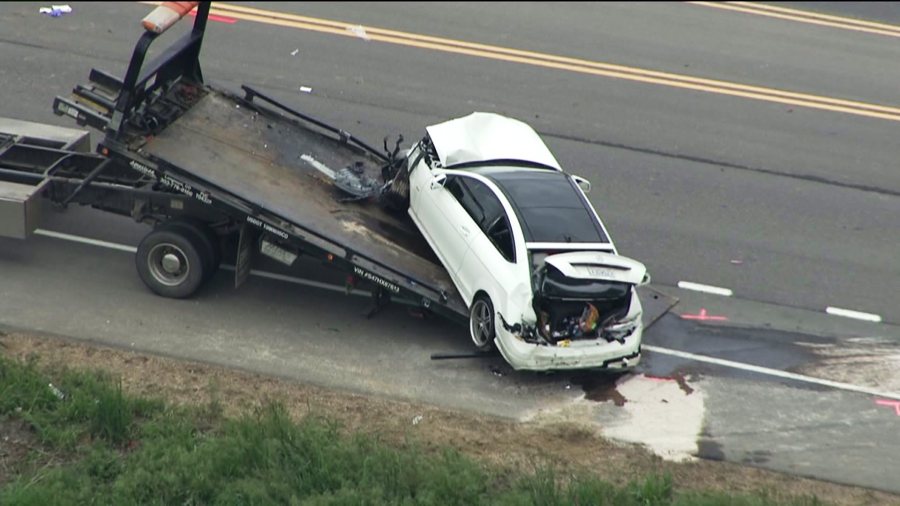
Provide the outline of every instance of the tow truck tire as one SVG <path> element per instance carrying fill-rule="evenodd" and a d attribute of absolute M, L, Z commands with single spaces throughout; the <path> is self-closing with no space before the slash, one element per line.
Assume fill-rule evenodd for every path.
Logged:
<path fill-rule="evenodd" d="M 165 223 L 162 228 L 181 230 L 186 232 L 187 236 L 200 244 L 201 248 L 201 255 L 203 256 L 205 264 L 204 273 L 204 281 L 214 275 L 218 270 L 221 264 L 222 256 L 222 248 L 218 236 L 207 224 L 195 219 L 179 218 Z"/>
<path fill-rule="evenodd" d="M 494 344 L 495 332 L 495 317 L 493 305 L 489 297 L 483 294 L 479 294 L 475 298 L 470 308 L 469 323 L 470 336 L 476 348 L 480 351 L 488 351 L 492 349 Z"/>
<path fill-rule="evenodd" d="M 201 252 L 203 248 L 201 241 L 188 231 L 174 227 L 163 227 L 149 233 L 141 242 L 136 253 L 136 265 L 139 276 L 148 287 L 158 295 L 170 298 L 185 298 L 191 296 L 203 283 L 208 268 Z"/>

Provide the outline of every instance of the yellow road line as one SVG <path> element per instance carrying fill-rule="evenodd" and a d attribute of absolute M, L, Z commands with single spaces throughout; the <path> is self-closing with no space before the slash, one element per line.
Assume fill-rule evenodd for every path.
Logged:
<path fill-rule="evenodd" d="M 748 2 L 732 2 L 728 3 L 700 1 L 691 1 L 690 4 L 758 15 L 810 24 L 893 37 L 900 37 L 900 27 L 886 24 L 870 22 L 791 9 Z"/>
<path fill-rule="evenodd" d="M 895 121 L 900 121 L 900 108 L 730 82 L 656 71 L 606 63 L 443 38 L 366 26 L 361 26 L 369 40 L 503 61 L 652 84 L 759 100 Z M 338 21 L 303 16 L 217 2 L 210 13 L 256 22 L 350 37 L 360 37 L 355 31 L 360 25 Z"/>
<path fill-rule="evenodd" d="M 900 33 L 900 26 L 896 25 L 867 21 L 858 19 L 824 14 L 811 11 L 806 11 L 782 7 L 773 5 L 762 4 L 751 2 L 737 1 L 729 3 L 736 5 L 789 14 L 805 17 L 839 22 L 844 24 L 871 27 Z"/>

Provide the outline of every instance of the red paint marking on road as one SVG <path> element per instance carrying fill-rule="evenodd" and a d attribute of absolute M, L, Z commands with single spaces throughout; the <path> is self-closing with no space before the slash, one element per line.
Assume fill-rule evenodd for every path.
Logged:
<path fill-rule="evenodd" d="M 674 381 L 674 379 L 673 378 L 657 376 L 650 375 L 644 374 L 644 377 L 649 380 L 661 382 Z"/>
<path fill-rule="evenodd" d="M 696 320 L 705 321 L 726 321 L 729 319 L 724 316 L 711 316 L 707 314 L 707 310 L 702 307 L 698 314 L 695 315 L 691 314 L 684 314 L 680 315 L 682 319 Z"/>
<path fill-rule="evenodd" d="M 208 19 L 212 21 L 223 22 L 223 23 L 232 24 L 236 23 L 238 20 L 234 18 L 218 15 L 213 14 L 209 14 Z M 196 16 L 196 10 L 194 10 L 189 13 L 190 16 Z"/>
<path fill-rule="evenodd" d="M 881 399 L 877 399 L 876 404 L 893 407 L 897 416 L 900 416 L 900 401 L 892 400 Z"/>

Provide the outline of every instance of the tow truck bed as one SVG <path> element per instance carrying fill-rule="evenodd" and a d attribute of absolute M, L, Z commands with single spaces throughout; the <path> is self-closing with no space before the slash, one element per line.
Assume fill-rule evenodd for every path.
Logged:
<path fill-rule="evenodd" d="M 144 31 L 137 43 L 123 79 L 93 68 L 88 85 L 77 85 L 71 98 L 56 97 L 53 111 L 105 133 L 94 155 L 84 145 L 58 146 L 48 138 L 32 139 L 18 124 L 0 147 L 0 182 L 6 186 L 0 200 L 0 234 L 24 238 L 35 226 L 30 206 L 37 194 L 60 206 L 79 204 L 127 216 L 155 227 L 137 247 L 138 271 L 147 286 L 162 296 L 188 298 L 220 264 L 223 236 L 238 235 L 235 281 L 239 285 L 249 273 L 255 250 L 291 266 L 300 253 L 323 261 L 372 288 L 375 310 L 395 296 L 452 319 L 467 319 L 467 309 L 444 268 L 404 213 L 391 214 L 377 202 L 384 171 L 393 169 L 394 155 L 380 152 L 344 131 L 308 116 L 244 86 L 244 97 L 204 84 L 199 57 L 210 5 L 201 1 L 192 28 L 144 64 L 150 45 L 166 29 Z M 170 25 L 188 11 L 171 18 L 165 12 L 173 7 L 158 7 Z M 368 190 L 351 195 L 354 184 Z"/>
<path fill-rule="evenodd" d="M 339 245 L 350 245 L 357 254 L 415 281 L 448 294 L 447 304 L 455 306 L 456 311 L 465 314 L 465 307 L 445 270 L 406 215 L 394 216 L 373 200 L 345 201 L 350 196 L 340 191 L 315 165 L 319 164 L 334 171 L 357 164 L 371 178 L 379 178 L 377 161 L 362 150 L 332 137 L 313 130 L 273 112 L 226 93 L 206 87 L 201 98 L 179 118 L 147 142 L 139 151 L 157 161 L 164 161 L 217 190 L 232 194 L 294 225 Z"/>

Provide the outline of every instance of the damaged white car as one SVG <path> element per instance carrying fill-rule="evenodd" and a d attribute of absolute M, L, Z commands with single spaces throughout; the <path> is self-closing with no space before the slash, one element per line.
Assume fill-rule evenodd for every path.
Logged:
<path fill-rule="evenodd" d="M 495 346 L 514 369 L 549 370 L 590 368 L 627 369 L 639 363 L 642 333 L 642 308 L 635 287 L 650 281 L 643 263 L 620 256 L 584 192 L 590 189 L 589 181 L 565 173 L 537 133 L 525 123 L 495 114 L 477 113 L 426 128 L 428 135 L 408 152 L 405 166 L 409 184 L 409 214 L 445 267 L 470 311 L 470 334 L 475 346 L 484 351 Z"/>

